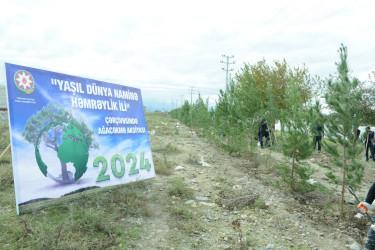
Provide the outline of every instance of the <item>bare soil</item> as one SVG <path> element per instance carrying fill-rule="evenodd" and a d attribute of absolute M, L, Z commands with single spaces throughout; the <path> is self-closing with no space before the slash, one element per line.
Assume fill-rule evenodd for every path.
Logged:
<path fill-rule="evenodd" d="M 130 248 L 139 249 L 265 249 L 312 249 L 349 249 L 353 243 L 364 244 L 369 226 L 366 217 L 358 219 L 354 216 L 360 211 L 356 208 L 357 202 L 348 191 L 345 195 L 345 215 L 341 218 L 340 211 L 341 186 L 329 182 L 325 174 L 328 170 L 320 165 L 331 165 L 328 157 L 324 152 L 315 154 L 303 164 L 308 164 L 314 169 L 313 180 L 328 188 L 329 192 L 316 191 L 305 193 L 292 192 L 282 181 L 274 167 L 281 164 L 289 164 L 289 160 L 279 153 L 257 148 L 254 156 L 234 154 L 230 155 L 181 123 L 177 134 L 175 130 L 177 121 L 166 116 L 162 122 L 148 122 L 148 130 L 156 133 L 150 135 L 151 146 L 157 175 L 154 179 L 148 181 L 146 194 L 150 211 L 150 216 L 135 218 L 127 218 L 128 223 L 143 228 L 141 239 L 131 240 Z M 366 167 L 362 189 L 356 191 L 358 197 L 364 199 L 367 191 L 373 181 L 375 162 L 363 162 Z M 171 194 L 171 183 L 177 176 L 194 192 L 191 198 Z M 165 162 L 171 167 L 170 173 L 158 174 L 158 170 Z M 204 168 L 200 162 L 201 157 L 211 166 Z M 162 150 L 168 146 L 173 148 L 167 154 Z"/>

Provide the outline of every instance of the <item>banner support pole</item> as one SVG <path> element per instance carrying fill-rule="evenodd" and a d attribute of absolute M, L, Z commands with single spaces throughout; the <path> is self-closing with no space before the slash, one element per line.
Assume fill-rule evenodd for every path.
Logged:
<path fill-rule="evenodd" d="M 10 143 L 1 154 L 0 157 L 0 161 L 9 149 L 10 149 L 11 145 Z"/>

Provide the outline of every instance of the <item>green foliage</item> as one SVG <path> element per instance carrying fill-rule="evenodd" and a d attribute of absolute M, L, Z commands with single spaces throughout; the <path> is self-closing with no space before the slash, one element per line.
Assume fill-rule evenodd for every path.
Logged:
<path fill-rule="evenodd" d="M 314 172 L 312 168 L 311 167 L 307 165 L 307 166 L 300 164 L 295 164 L 294 169 L 295 172 L 292 176 L 292 169 L 290 166 L 286 165 L 280 165 L 276 167 L 277 172 L 281 175 L 281 180 L 288 185 L 291 186 L 293 191 L 297 191 L 303 193 L 313 191 L 316 187 L 307 182 L 311 177 L 311 176 Z"/>
<path fill-rule="evenodd" d="M 190 105 L 188 101 L 186 99 L 182 107 L 178 110 L 177 109 L 178 115 L 176 118 L 177 118 L 182 122 L 188 126 L 192 125 L 191 124 L 190 115 Z"/>
<path fill-rule="evenodd" d="M 7 188 L 5 187 L 9 187 L 12 186 L 13 188 L 13 180 L 12 169 L 12 165 L 9 163 L 0 163 L 0 190 L 3 190 Z"/>
<path fill-rule="evenodd" d="M 231 79 L 226 86 L 225 90 L 220 90 L 215 109 L 208 110 L 208 102 L 204 103 L 200 96 L 192 106 L 186 101 L 183 106 L 170 112 L 173 117 L 179 119 L 185 124 L 194 128 L 199 128 L 199 134 L 202 130 L 205 135 L 210 137 L 220 146 L 230 153 L 236 152 L 241 153 L 252 152 L 256 148 L 257 140 L 253 140 L 257 135 L 259 127 L 259 116 L 265 117 L 269 122 L 270 126 L 273 127 L 277 121 L 281 119 L 282 111 L 290 111 L 287 102 L 289 83 L 293 76 L 294 82 L 298 86 L 302 103 L 308 101 L 312 94 L 312 81 L 305 66 L 292 68 L 288 66 L 285 60 L 281 62 L 275 62 L 274 66 L 268 66 L 264 60 L 255 65 L 246 64 L 236 75 L 235 80 Z M 274 133 L 271 133 L 271 139 L 276 140 Z"/>
<path fill-rule="evenodd" d="M 177 208 L 172 211 L 172 215 L 176 216 L 177 219 L 181 219 L 184 220 L 189 219 L 193 219 L 193 215 L 192 211 L 188 210 L 187 209 L 182 207 L 179 207 Z"/>
<path fill-rule="evenodd" d="M 155 168 L 155 172 L 158 174 L 166 175 L 170 175 L 171 174 L 173 169 L 172 168 L 173 165 L 168 158 L 171 155 L 177 154 L 181 152 L 182 151 L 175 146 L 170 143 L 167 144 L 167 145 L 156 148 L 153 149 L 153 153 L 159 153 L 162 155 L 162 159 L 153 155 L 153 157 Z"/>
<path fill-rule="evenodd" d="M 285 59 L 282 62 L 274 61 L 274 65 L 268 65 L 264 59 L 253 65 L 246 64 L 236 76 L 237 81 L 241 83 L 250 75 L 254 82 L 261 96 L 261 103 L 267 108 L 265 104 L 267 100 L 267 92 L 269 87 L 271 88 L 276 102 L 279 109 L 287 109 L 287 105 L 285 101 L 287 97 L 288 84 L 291 80 L 293 78 L 298 85 L 301 91 L 301 96 L 304 103 L 309 100 L 312 95 L 312 89 L 311 87 L 313 82 L 309 75 L 306 66 L 290 68 Z"/>
<path fill-rule="evenodd" d="M 326 119 L 322 112 L 322 106 L 318 99 L 317 101 L 316 99 L 315 103 L 307 106 L 307 111 L 306 122 L 310 125 L 309 128 L 309 132 L 313 135 L 315 136 L 316 134 L 316 127 L 319 125 L 323 127 L 325 127 L 324 126 Z"/>
<path fill-rule="evenodd" d="M 256 199 L 254 202 L 253 207 L 259 209 L 267 209 L 268 207 L 265 203 L 263 198 L 259 197 L 261 198 Z"/>
<path fill-rule="evenodd" d="M 276 122 L 281 119 L 281 111 L 278 107 L 276 99 L 275 93 L 273 93 L 272 89 L 269 85 L 267 88 L 267 93 L 266 95 L 267 99 L 265 103 L 266 109 L 264 112 L 264 117 L 268 122 L 270 126 L 269 130 L 270 129 L 274 130 Z"/>
<path fill-rule="evenodd" d="M 239 84 L 236 85 L 233 80 L 227 85 L 225 92 L 221 90 L 220 91 L 219 99 L 216 106 L 215 115 L 215 129 L 219 135 L 224 135 L 224 140 L 219 141 L 220 144 L 231 153 L 234 152 L 244 152 L 248 151 L 248 143 L 252 148 L 256 143 L 253 139 L 257 132 L 256 112 L 259 112 L 260 105 L 259 96 L 253 88 L 254 84 L 249 75 L 243 84 L 244 88 L 240 88 Z"/>
<path fill-rule="evenodd" d="M 308 171 L 297 163 L 301 160 L 308 158 L 312 153 L 313 149 L 309 141 L 309 124 L 306 123 L 307 112 L 306 108 L 303 104 L 303 100 L 300 93 L 298 85 L 293 79 L 290 83 L 287 93 L 286 103 L 288 106 L 289 111 L 284 113 L 283 119 L 286 130 L 283 140 L 282 150 L 284 155 L 291 158 L 292 162 L 289 173 L 289 177 L 284 177 L 285 181 L 288 181 L 292 190 L 296 189 L 295 185 L 297 181 L 295 174 L 298 174 L 302 181 L 308 180 L 310 176 Z"/>
<path fill-rule="evenodd" d="M 190 114 L 191 127 L 195 128 L 208 129 L 211 125 L 211 119 L 208 107 L 208 98 L 205 104 L 199 93 L 198 98 L 195 103 L 192 107 Z"/>
<path fill-rule="evenodd" d="M 183 123 L 188 126 L 202 130 L 204 133 L 210 130 L 212 126 L 212 114 L 208 107 L 208 98 L 205 103 L 199 93 L 199 95 L 195 103 L 191 106 L 186 100 L 180 108 L 172 110 L 170 113 L 171 116 L 178 119 Z"/>
<path fill-rule="evenodd" d="M 163 159 L 165 160 L 162 160 L 158 157 L 153 156 L 153 158 L 155 169 L 155 173 L 158 175 L 168 175 L 172 174 L 173 168 L 173 167 L 171 163 L 166 161 L 166 158 Z"/>
<path fill-rule="evenodd" d="M 249 247 L 255 246 L 256 244 L 256 237 L 255 237 L 251 235 L 247 235 L 245 238 L 244 244 Z"/>
<path fill-rule="evenodd" d="M 362 121 L 362 111 L 359 103 L 361 99 L 361 95 L 358 90 L 359 80 L 355 78 L 350 80 L 347 62 L 347 48 L 342 45 L 339 50 L 340 62 L 336 63 L 338 71 L 338 76 L 334 79 L 329 79 L 327 83 L 328 91 L 325 96 L 328 107 L 332 112 L 327 122 L 326 126 L 328 131 L 327 136 L 332 143 L 324 143 L 327 152 L 333 156 L 332 162 L 339 170 L 337 173 L 333 171 L 328 177 L 335 181 L 339 181 L 342 185 L 341 198 L 341 214 L 344 215 L 344 198 L 345 186 L 349 184 L 354 187 L 360 184 L 362 180 L 364 169 L 362 165 L 356 161 L 356 157 L 361 153 L 363 146 L 359 144 L 358 138 L 356 138 L 356 132 Z M 338 145 L 342 146 L 342 152 L 339 151 Z"/>
<path fill-rule="evenodd" d="M 168 192 L 170 196 L 174 196 L 182 198 L 188 198 L 186 199 L 192 198 L 194 193 L 192 189 L 190 189 L 181 177 L 176 177 L 172 179 L 171 179 L 170 183 L 169 192 Z"/>
<path fill-rule="evenodd" d="M 9 127 L 7 122 L 0 122 L 0 150 L 2 150 L 6 148 L 9 145 L 10 141 Z"/>
<path fill-rule="evenodd" d="M 361 98 L 358 103 L 358 104 L 363 112 L 363 117 L 362 115 L 363 123 L 364 124 L 369 124 L 374 125 L 375 123 L 375 87 L 374 89 L 375 83 L 375 71 L 372 71 L 372 73 L 369 77 L 369 81 L 367 82 L 360 83 L 360 85 L 358 86 L 361 97 Z"/>

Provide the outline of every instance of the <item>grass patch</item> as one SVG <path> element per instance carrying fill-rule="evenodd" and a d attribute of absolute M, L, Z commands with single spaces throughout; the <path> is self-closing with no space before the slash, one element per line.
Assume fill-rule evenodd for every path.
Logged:
<path fill-rule="evenodd" d="M 154 163 L 155 171 L 156 174 L 165 175 L 170 175 L 172 174 L 173 166 L 171 163 L 161 159 L 155 155 L 153 155 L 153 159 Z"/>
<path fill-rule="evenodd" d="M 11 163 L 0 162 L 0 190 L 4 190 L 8 188 L 9 187 L 13 188 L 13 180 L 12 167 Z"/>
<path fill-rule="evenodd" d="M 53 201 L 59 201 L 61 204 L 37 210 L 35 208 L 30 210 L 32 212 L 18 216 L 15 213 L 14 204 L 11 208 L 4 199 L 0 199 L 0 241 L 3 247 L 10 249 L 103 249 L 122 246 L 126 247 L 129 241 L 140 238 L 142 230 L 141 227 L 130 225 L 126 222 L 128 217 L 144 217 L 151 216 L 151 209 L 147 206 L 148 202 L 143 192 L 147 185 L 145 182 L 141 181 L 122 185 L 99 189 L 91 190 L 58 199 L 49 200 L 50 203 L 44 205 L 51 205 Z M 1 196 L 5 193 L 14 192 L 11 188 L 7 188 L 5 192 L 0 191 Z"/>
<path fill-rule="evenodd" d="M 0 153 L 1 155 L 10 143 L 10 140 L 9 127 L 7 122 L 0 122 Z M 10 163 L 11 161 L 11 150 L 8 150 L 6 154 L 0 159 L 0 163 Z"/>
<path fill-rule="evenodd" d="M 170 227 L 175 228 L 176 228 L 182 233 L 185 235 L 191 234 L 195 234 L 198 232 L 204 231 L 205 230 L 201 223 L 199 219 L 196 218 L 196 214 L 194 214 L 194 212 L 188 208 L 184 206 L 178 206 L 180 205 L 170 208 L 170 212 L 173 218 L 170 222 Z"/>
<path fill-rule="evenodd" d="M 171 155 L 177 154 L 181 152 L 181 150 L 176 147 L 176 146 L 169 143 L 167 145 L 163 146 L 158 145 L 157 147 L 154 147 L 153 152 L 153 157 L 155 169 L 156 174 L 166 175 L 170 175 L 172 172 L 172 168 L 174 164 L 173 162 L 170 162 L 169 157 Z"/>
<path fill-rule="evenodd" d="M 319 166 L 326 169 L 332 170 L 332 166 L 324 164 L 318 163 Z"/>
<path fill-rule="evenodd" d="M 192 189 L 190 189 L 181 177 L 176 177 L 170 180 L 170 185 L 168 193 L 171 196 L 175 196 L 181 198 L 189 199 L 193 198 L 194 192 Z"/>
<path fill-rule="evenodd" d="M 256 245 L 256 237 L 250 235 L 246 235 L 245 237 L 244 244 L 248 247 L 255 247 Z"/>
<path fill-rule="evenodd" d="M 282 185 L 281 184 L 279 179 L 273 178 L 265 178 L 263 181 L 269 185 L 276 188 L 281 188 Z"/>
<path fill-rule="evenodd" d="M 160 153 L 164 155 L 172 155 L 176 154 L 181 153 L 181 150 L 176 146 L 170 143 L 166 144 L 168 145 L 163 146 L 159 145 L 156 147 L 154 147 L 152 151 L 156 153 Z"/>
<path fill-rule="evenodd" d="M 253 207 L 257 209 L 267 209 L 268 207 L 265 203 L 263 198 L 259 197 L 261 198 L 256 199 L 254 202 Z"/>
<path fill-rule="evenodd" d="M 193 219 L 193 215 L 192 211 L 188 210 L 187 209 L 183 207 L 179 207 L 172 210 L 171 214 L 175 217 L 177 218 L 175 219 L 182 220 Z"/>
<path fill-rule="evenodd" d="M 188 155 L 184 162 L 191 165 L 197 165 L 199 164 L 199 160 L 200 160 L 198 155 L 194 155 L 193 153 L 188 153 Z"/>
<path fill-rule="evenodd" d="M 314 184 L 315 190 L 316 190 L 321 193 L 323 194 L 332 195 L 333 191 L 326 187 L 322 184 L 318 182 Z"/>

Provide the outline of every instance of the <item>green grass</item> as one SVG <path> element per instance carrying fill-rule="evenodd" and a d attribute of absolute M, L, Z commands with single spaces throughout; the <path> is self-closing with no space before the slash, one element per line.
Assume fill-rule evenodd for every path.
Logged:
<path fill-rule="evenodd" d="M 141 237 L 142 228 L 128 225 L 124 219 L 129 216 L 138 217 L 146 217 L 151 215 L 150 210 L 147 205 L 147 201 L 142 191 L 145 187 L 145 183 L 139 182 L 105 189 L 88 191 L 66 200 L 59 200 L 60 204 L 40 209 L 33 208 L 29 210 L 29 213 L 17 216 L 15 212 L 14 204 L 9 204 L 11 193 L 13 188 L 12 186 L 5 190 L 0 192 L 1 196 L 7 198 L 0 201 L 0 244 L 11 249 L 22 249 L 26 248 L 37 249 L 51 249 L 52 247 L 60 249 L 102 249 L 121 244 L 125 247 L 129 239 L 136 239 Z"/>
<path fill-rule="evenodd" d="M 1 228 L 0 242 L 16 248 L 36 248 L 41 249 L 53 246 L 60 248 L 86 249 L 93 248 L 104 248 L 121 244 L 126 245 L 128 238 L 140 237 L 141 229 L 131 228 L 123 222 L 122 217 L 135 214 L 139 214 L 146 215 L 139 208 L 140 202 L 132 202 L 128 203 L 117 198 L 104 198 L 94 195 L 93 196 L 46 208 L 42 210 L 19 216 L 8 214 L 1 214 L 0 218 L 0 222 L 4 227 Z M 121 191 L 117 191 L 124 194 L 130 196 L 132 200 L 139 195 L 130 192 L 126 194 Z M 9 225 L 7 227 L 4 222 Z"/>
<path fill-rule="evenodd" d="M 268 207 L 265 203 L 263 198 L 259 197 L 261 198 L 256 199 L 254 202 L 253 207 L 259 209 L 268 209 Z"/>
<path fill-rule="evenodd" d="M 190 189 L 181 177 L 175 177 L 170 180 L 170 185 L 168 193 L 171 196 L 175 196 L 181 198 L 189 199 L 193 198 L 194 192 L 192 189 Z"/>

